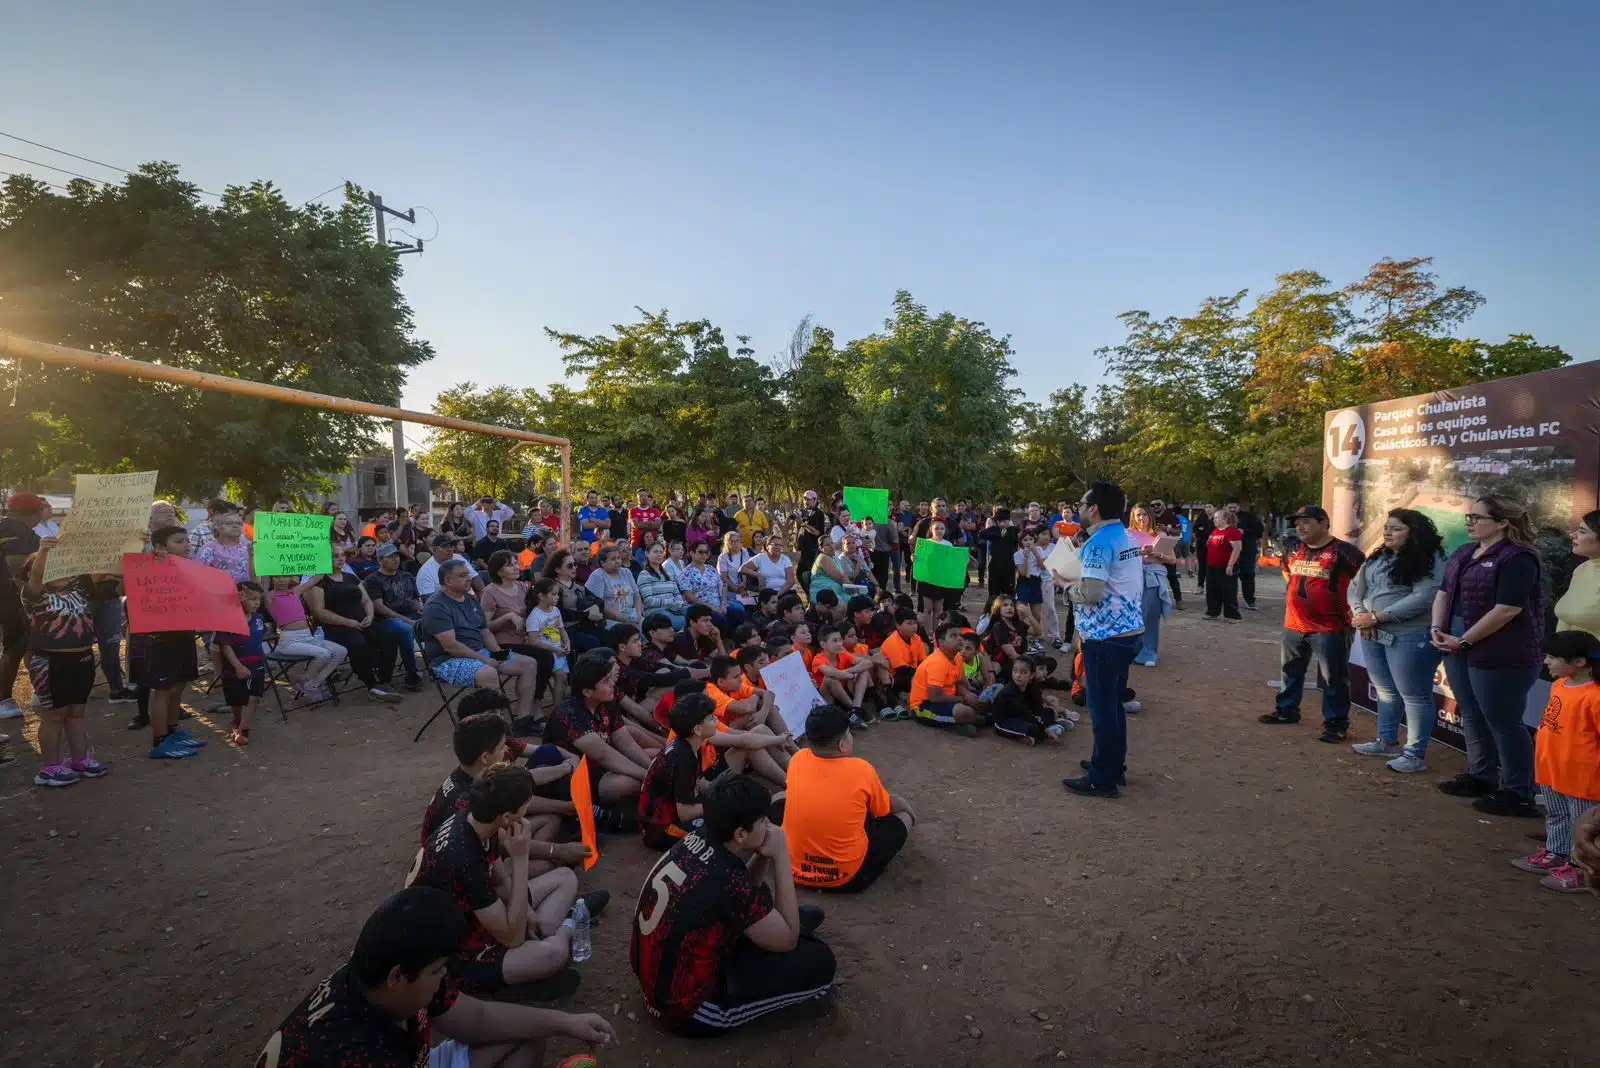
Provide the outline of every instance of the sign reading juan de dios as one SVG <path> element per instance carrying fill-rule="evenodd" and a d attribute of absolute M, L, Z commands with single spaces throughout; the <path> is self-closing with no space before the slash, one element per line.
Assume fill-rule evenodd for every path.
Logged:
<path fill-rule="evenodd" d="M 302 575 L 328 574 L 332 572 L 331 516 L 290 513 L 258 512 L 255 518 L 254 566 L 257 576 Z"/>

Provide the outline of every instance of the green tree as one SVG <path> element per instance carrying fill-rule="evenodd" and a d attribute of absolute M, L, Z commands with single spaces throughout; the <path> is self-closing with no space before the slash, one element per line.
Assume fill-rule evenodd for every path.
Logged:
<path fill-rule="evenodd" d="M 1121 395 L 1103 383 L 1091 400 L 1085 385 L 1072 385 L 1051 394 L 1048 405 L 1024 404 L 1018 408 L 1014 447 L 997 473 L 997 495 L 1018 503 L 1033 498 L 1041 501 L 1076 500 L 1092 481 L 1119 477 L 1112 449 L 1123 442 Z"/>
<path fill-rule="evenodd" d="M 434 429 L 430 432 L 426 448 L 414 458 L 423 472 L 450 484 L 464 500 L 487 495 L 506 501 L 532 490 L 537 448 L 520 448 L 517 441 L 462 431 Z M 543 430 L 534 419 L 541 406 L 537 391 L 500 386 L 481 389 L 471 382 L 454 385 L 437 396 L 431 411 L 436 415 L 520 429 Z"/>
<path fill-rule="evenodd" d="M 432 358 L 430 346 L 414 338 L 411 311 L 398 290 L 400 270 L 394 253 L 370 241 L 366 211 L 352 202 L 338 209 L 291 206 L 269 182 L 228 187 L 219 205 L 209 207 L 172 164 L 148 164 L 115 187 L 75 180 L 66 195 L 56 195 L 34 180 L 12 176 L 0 188 L 0 327 L 46 342 L 381 403 L 396 403 L 408 369 Z M 23 362 L 4 368 L 24 417 L 5 420 L 0 431 L 0 476 L 12 484 L 59 472 L 159 469 L 161 492 L 202 498 L 230 482 L 255 501 L 327 487 L 326 477 L 372 446 L 372 421 L 359 417 Z"/>

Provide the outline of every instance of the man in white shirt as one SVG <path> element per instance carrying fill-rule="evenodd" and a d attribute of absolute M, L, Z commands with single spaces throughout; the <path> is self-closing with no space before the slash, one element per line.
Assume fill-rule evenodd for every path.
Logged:
<path fill-rule="evenodd" d="M 483 539 L 486 535 L 486 524 L 492 520 L 499 522 L 503 531 L 506 521 L 514 517 L 515 512 L 513 508 L 488 496 L 484 496 L 478 499 L 472 508 L 466 511 L 465 516 L 472 525 L 474 541 Z"/>
<path fill-rule="evenodd" d="M 439 568 L 441 564 L 454 559 L 465 563 L 471 578 L 473 591 L 480 594 L 483 586 L 481 578 L 466 559 L 457 552 L 459 543 L 452 536 L 441 533 L 433 536 L 429 541 L 430 551 L 429 558 L 421 565 L 415 578 L 419 597 L 424 600 L 440 589 Z"/>

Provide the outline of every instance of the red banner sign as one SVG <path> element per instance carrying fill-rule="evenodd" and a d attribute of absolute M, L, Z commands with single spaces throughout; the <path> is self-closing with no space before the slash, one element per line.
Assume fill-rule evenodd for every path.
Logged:
<path fill-rule="evenodd" d="M 153 555 L 128 553 L 123 556 L 124 581 L 127 597 L 130 633 L 144 633 L 191 630 L 201 632 L 247 633 L 247 627 L 234 580 L 227 572 L 171 555 L 159 560 Z"/>

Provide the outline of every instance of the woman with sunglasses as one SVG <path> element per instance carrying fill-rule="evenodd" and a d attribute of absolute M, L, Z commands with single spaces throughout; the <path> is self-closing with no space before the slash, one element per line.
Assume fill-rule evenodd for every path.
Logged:
<path fill-rule="evenodd" d="M 1522 722 L 1527 698 L 1543 662 L 1544 602 L 1541 559 L 1533 547 L 1533 529 L 1526 507 L 1506 497 L 1492 496 L 1474 501 L 1465 516 L 1470 541 L 1451 556 L 1432 610 L 1431 642 L 1441 652 L 1466 741 L 1468 771 L 1438 785 L 1448 795 L 1475 798 L 1474 808 L 1486 814 L 1534 818 L 1542 815 L 1534 803 L 1534 741 Z"/>
<path fill-rule="evenodd" d="M 605 640 L 605 621 L 601 601 L 577 580 L 577 561 L 567 549 L 558 549 L 548 559 L 543 576 L 556 581 L 556 605 L 560 610 L 574 654 L 600 647 Z"/>

